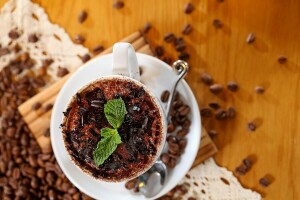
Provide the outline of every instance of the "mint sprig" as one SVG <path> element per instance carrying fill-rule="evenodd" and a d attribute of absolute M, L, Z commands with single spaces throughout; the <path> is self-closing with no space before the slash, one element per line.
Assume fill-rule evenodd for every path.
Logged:
<path fill-rule="evenodd" d="M 94 161 L 97 166 L 102 165 L 107 158 L 116 150 L 118 144 L 122 143 L 121 138 L 119 134 L 117 129 L 121 126 L 124 121 L 127 112 L 125 104 L 121 97 L 120 99 L 116 99 L 108 101 L 104 106 L 104 112 L 107 119 L 109 123 L 113 128 L 102 128 L 101 131 L 101 135 L 102 139 L 97 143 L 97 146 L 93 153 L 93 157 Z"/>

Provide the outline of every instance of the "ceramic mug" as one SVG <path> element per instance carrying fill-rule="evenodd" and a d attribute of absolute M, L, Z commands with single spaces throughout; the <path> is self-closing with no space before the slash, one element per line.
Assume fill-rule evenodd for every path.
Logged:
<path fill-rule="evenodd" d="M 146 86 L 140 82 L 140 77 L 139 68 L 136 55 L 132 46 L 128 43 L 116 43 L 113 48 L 113 75 L 104 76 L 90 83 L 83 87 L 74 95 L 66 109 L 66 115 L 63 120 L 62 127 L 62 132 L 65 146 L 70 155 L 72 161 L 84 172 L 97 179 L 110 182 L 118 182 L 132 179 L 140 175 L 149 169 L 159 157 L 164 146 L 166 135 L 166 117 L 160 103 Z M 93 152 L 96 148 L 100 137 L 100 128 L 110 127 L 103 115 L 98 112 L 104 112 L 103 108 L 106 101 L 119 98 L 122 97 L 126 103 L 127 110 L 132 109 L 127 113 L 127 122 L 124 121 L 126 128 L 120 127 L 123 144 L 119 144 L 115 150 L 116 154 L 107 158 L 107 162 L 105 162 L 99 166 L 96 166 L 93 159 Z M 89 97 L 93 100 L 87 99 L 88 94 L 96 93 L 98 97 Z M 139 109 L 141 111 L 132 110 L 133 109 Z M 118 166 L 116 169 L 111 166 Z M 128 158 L 132 161 L 128 163 Z M 139 108 L 135 105 L 141 105 Z M 98 114 L 92 113 L 97 111 Z M 96 105 L 92 104 L 96 101 Z M 94 118 L 92 122 L 90 118 Z"/>

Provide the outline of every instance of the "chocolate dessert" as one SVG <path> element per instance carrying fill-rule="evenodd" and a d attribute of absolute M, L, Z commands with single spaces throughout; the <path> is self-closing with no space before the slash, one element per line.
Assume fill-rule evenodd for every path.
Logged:
<path fill-rule="evenodd" d="M 66 111 L 64 113 L 65 116 L 62 124 L 63 136 L 66 148 L 72 159 L 83 171 L 98 179 L 115 182 L 136 177 L 150 167 L 155 161 L 163 144 L 163 129 L 164 125 L 162 113 L 159 106 L 141 84 L 138 84 L 127 78 L 115 78 L 105 78 L 99 79 L 80 90 L 71 100 Z M 110 101 L 115 99 L 122 99 L 125 105 L 127 111 L 123 122 L 117 130 L 121 139 L 113 153 L 101 164 L 98 166 L 93 158 L 93 154 L 99 142 L 105 139 L 101 135 L 103 129 L 109 128 L 113 128 L 106 117 L 104 110 L 105 105 Z"/>

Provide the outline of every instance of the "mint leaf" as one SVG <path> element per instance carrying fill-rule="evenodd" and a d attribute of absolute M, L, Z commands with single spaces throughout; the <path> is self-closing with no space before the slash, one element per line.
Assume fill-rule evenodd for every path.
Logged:
<path fill-rule="evenodd" d="M 105 114 L 106 117 L 111 126 L 117 129 L 121 126 L 127 113 L 127 112 L 124 101 L 123 102 L 122 98 L 118 98 L 118 99 L 109 100 L 104 106 L 104 110 Z"/>
<path fill-rule="evenodd" d="M 97 166 L 102 165 L 107 158 L 116 150 L 117 146 L 117 145 L 121 143 L 121 138 L 116 129 L 104 128 L 102 129 L 101 130 L 101 136 L 103 137 L 98 143 L 96 148 L 93 153 L 93 157 L 94 161 Z"/>

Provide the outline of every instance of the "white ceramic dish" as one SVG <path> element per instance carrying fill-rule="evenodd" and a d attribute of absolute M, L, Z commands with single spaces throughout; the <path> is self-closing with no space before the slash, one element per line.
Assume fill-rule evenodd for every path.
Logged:
<path fill-rule="evenodd" d="M 112 53 L 104 56 L 94 59 L 83 66 L 74 73 L 65 84 L 61 90 L 56 100 L 52 113 L 50 129 L 51 133 L 51 141 L 53 150 L 56 158 L 62 170 L 70 181 L 81 191 L 94 198 L 104 200 L 108 199 L 113 200 L 119 200 L 146 199 L 143 195 L 137 194 L 127 190 L 124 186 L 125 182 L 115 183 L 104 182 L 93 178 L 80 170 L 71 160 L 65 148 L 60 127 L 63 117 L 63 113 L 70 99 L 79 89 L 98 78 L 112 74 Z M 171 190 L 184 176 L 190 168 L 197 154 L 200 142 L 201 130 L 201 124 L 199 110 L 196 100 L 191 90 L 184 80 L 178 86 L 178 90 L 191 108 L 190 118 L 191 122 L 190 132 L 187 136 L 188 142 L 185 151 L 182 155 L 175 169 L 170 171 L 165 186 L 159 194 L 151 199 L 156 199 Z M 139 65 L 142 66 L 143 72 L 141 78 L 141 82 L 147 86 L 158 100 L 163 90 L 170 90 L 176 79 L 176 75 L 167 64 L 153 57 L 143 54 L 136 53 Z"/>

